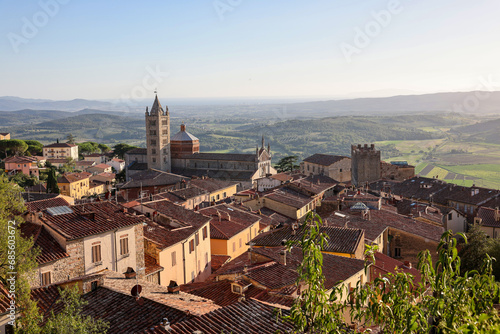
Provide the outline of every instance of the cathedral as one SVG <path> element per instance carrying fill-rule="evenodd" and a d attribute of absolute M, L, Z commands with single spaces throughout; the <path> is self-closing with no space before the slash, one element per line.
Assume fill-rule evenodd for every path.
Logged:
<path fill-rule="evenodd" d="M 206 176 L 219 179 L 239 181 L 253 181 L 271 174 L 275 174 L 276 170 L 271 165 L 271 155 L 269 142 L 266 149 L 263 136 L 261 147 L 256 148 L 255 154 L 216 153 L 200 152 L 200 143 L 198 138 L 186 131 L 186 125 L 182 124 L 179 131 L 171 137 L 170 130 L 170 118 L 168 107 L 162 108 L 157 95 L 150 110 L 146 107 L 145 119 L 146 131 L 146 154 L 147 168 L 160 170 L 190 177 L 194 176 L 201 177 Z"/>

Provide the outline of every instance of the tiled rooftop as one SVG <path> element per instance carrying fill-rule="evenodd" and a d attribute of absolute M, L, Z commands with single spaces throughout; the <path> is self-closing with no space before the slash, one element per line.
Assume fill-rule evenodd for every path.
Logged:
<path fill-rule="evenodd" d="M 482 226 L 491 227 L 496 227 L 496 228 L 500 227 L 500 211 L 496 213 L 496 210 L 490 208 L 480 207 L 477 213 L 477 217 L 482 219 L 481 224 Z"/>
<path fill-rule="evenodd" d="M 164 270 L 164 268 L 158 264 L 155 258 L 146 253 L 144 253 L 145 267 L 145 275 L 150 275 Z"/>
<path fill-rule="evenodd" d="M 287 188 L 280 188 L 264 196 L 264 197 L 283 204 L 299 209 L 314 201 L 314 199 L 308 196 L 306 196 L 296 191 L 291 190 Z"/>
<path fill-rule="evenodd" d="M 134 216 L 124 212 L 122 207 L 111 202 L 103 201 L 71 206 L 73 213 L 64 214 L 53 216 L 45 212 L 41 220 L 68 240 L 72 240 L 106 232 L 115 229 L 131 226 L 142 223 L 145 219 L 139 216 Z"/>
<path fill-rule="evenodd" d="M 364 232 L 362 229 L 356 228 L 346 228 L 334 226 L 328 227 L 322 226 L 319 231 L 328 235 L 327 244 L 324 251 L 349 254 L 354 254 L 359 246 L 363 238 Z M 288 225 L 281 228 L 272 230 L 259 235 L 251 241 L 256 246 L 273 247 L 277 247 L 281 246 L 283 240 L 291 240 L 298 241 L 302 239 L 305 230 L 301 227 L 293 234 L 292 226 Z"/>
<path fill-rule="evenodd" d="M 250 213 L 225 204 L 221 204 L 219 205 L 210 207 L 199 210 L 200 213 L 211 218 L 210 225 L 210 234 L 212 239 L 223 239 L 227 240 L 249 227 L 260 220 L 259 217 Z"/>
<path fill-rule="evenodd" d="M 51 207 L 64 206 L 68 206 L 69 204 L 64 198 L 60 197 L 54 197 L 56 198 L 44 199 L 25 203 L 26 207 L 27 207 L 28 211 L 33 212 L 42 211 L 46 209 Z"/>
<path fill-rule="evenodd" d="M 270 334 L 279 332 L 284 333 L 289 333 L 293 331 L 293 326 L 289 323 L 284 323 L 276 319 L 275 307 L 269 306 L 254 300 L 247 300 L 223 308 L 213 312 L 211 312 L 200 317 L 194 317 L 188 320 L 173 325 L 171 334 L 192 334 L 196 329 L 205 334 L 236 333 L 241 334 Z M 288 315 L 288 311 L 284 310 L 282 315 Z"/>
<path fill-rule="evenodd" d="M 169 185 L 173 185 L 178 183 L 183 180 L 187 180 L 187 178 L 182 176 L 161 171 L 152 169 L 150 169 L 145 171 L 137 173 L 132 176 L 133 179 L 129 181 L 122 185 L 121 189 L 135 188 L 144 187 L 156 186 Z"/>
<path fill-rule="evenodd" d="M 317 164 L 325 166 L 329 166 L 343 159 L 350 159 L 349 157 L 343 156 L 338 156 L 323 154 L 319 154 L 317 153 L 304 159 L 303 161 L 315 164 Z"/>
<path fill-rule="evenodd" d="M 214 272 L 220 268 L 225 264 L 231 259 L 231 257 L 227 255 L 220 255 L 212 254 L 211 257 L 211 264 L 212 272 Z"/>
<path fill-rule="evenodd" d="M 33 247 L 40 249 L 40 253 L 37 257 L 37 261 L 40 265 L 58 260 L 70 256 L 65 251 L 43 226 L 35 223 L 26 222 L 20 225 L 21 232 L 23 237 L 27 239 L 33 237 Z"/>
<path fill-rule="evenodd" d="M 231 181 L 219 180 L 209 178 L 207 179 L 191 179 L 190 184 L 211 193 L 234 185 L 238 184 L 238 182 Z"/>
<path fill-rule="evenodd" d="M 183 156 L 184 159 L 197 160 L 215 160 L 232 161 L 236 161 L 255 162 L 257 158 L 255 154 L 244 154 L 224 153 L 196 153 L 192 154 Z"/>
<path fill-rule="evenodd" d="M 207 191 L 203 189 L 199 188 L 195 186 L 192 186 L 188 188 L 171 191 L 172 194 L 176 196 L 185 201 L 186 200 L 197 197 L 201 195 L 207 194 Z"/>
<path fill-rule="evenodd" d="M 81 172 L 77 173 L 68 173 L 58 177 L 57 182 L 60 183 L 71 183 L 83 180 L 88 178 L 93 174 L 86 172 Z"/>
<path fill-rule="evenodd" d="M 78 145 L 66 143 L 54 143 L 49 145 L 44 146 L 44 148 L 48 148 L 65 147 L 74 147 Z"/>

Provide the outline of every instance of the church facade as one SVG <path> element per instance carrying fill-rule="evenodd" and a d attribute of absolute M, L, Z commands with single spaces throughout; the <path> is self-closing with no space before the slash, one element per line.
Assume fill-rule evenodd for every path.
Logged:
<path fill-rule="evenodd" d="M 182 124 L 179 132 L 172 136 L 170 134 L 170 118 L 168 107 L 163 108 L 156 96 L 150 111 L 146 107 L 145 123 L 146 121 L 147 164 L 148 168 L 160 170 L 190 177 L 194 176 L 201 177 L 207 176 L 212 178 L 239 181 L 252 181 L 270 174 L 276 174 L 276 170 L 272 167 L 271 162 L 272 157 L 269 144 L 265 147 L 264 138 L 262 138 L 262 146 L 256 148 L 255 154 L 217 153 L 210 153 L 200 152 L 200 142 L 198 138 L 186 131 L 186 125 Z"/>

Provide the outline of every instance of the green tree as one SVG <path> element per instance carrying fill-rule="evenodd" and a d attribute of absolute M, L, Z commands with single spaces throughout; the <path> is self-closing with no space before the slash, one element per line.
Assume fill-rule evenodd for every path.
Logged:
<path fill-rule="evenodd" d="M 88 302 L 81 298 L 78 288 L 76 285 L 72 288 L 60 289 L 59 292 L 61 297 L 57 302 L 58 304 L 62 304 L 63 308 L 56 316 L 53 312 L 42 330 L 42 333 L 53 334 L 94 334 L 106 333 L 109 327 L 108 323 L 101 320 L 94 320 L 92 317 L 83 315 L 82 312 L 83 308 Z"/>
<path fill-rule="evenodd" d="M 58 186 L 56 174 L 56 169 L 53 167 L 52 167 L 49 172 L 47 179 L 47 184 L 46 189 L 47 187 L 47 193 L 60 193 L 60 190 Z"/>
<path fill-rule="evenodd" d="M 128 151 L 134 148 L 136 148 L 138 147 L 123 143 L 119 143 L 114 146 L 114 152 L 119 158 L 124 159 L 124 154 Z"/>
<path fill-rule="evenodd" d="M 112 150 L 111 149 L 111 148 L 105 144 L 100 143 L 99 145 L 98 143 L 98 147 L 99 149 L 102 153 L 106 153 Z"/>
<path fill-rule="evenodd" d="M 38 156 L 42 155 L 43 148 L 43 144 L 38 141 L 34 140 L 24 140 L 24 142 L 28 145 L 27 152 L 28 152 L 32 155 L 38 155 Z"/>
<path fill-rule="evenodd" d="M 73 172 L 75 167 L 76 167 L 76 163 L 72 157 L 68 157 L 67 156 L 66 161 L 59 169 L 59 172 L 62 173 L 68 173 Z"/>
<path fill-rule="evenodd" d="M 90 154 L 97 152 L 99 148 L 97 143 L 93 142 L 84 142 L 78 144 L 79 148 L 79 153 L 83 155 Z"/>
<path fill-rule="evenodd" d="M 17 331 L 23 330 L 26 333 L 37 333 L 38 327 L 37 325 L 40 319 L 36 305 L 30 298 L 30 288 L 27 274 L 31 272 L 37 267 L 36 258 L 40 252 L 33 248 L 33 241 L 25 239 L 21 236 L 19 227 L 23 222 L 22 218 L 18 215 L 26 210 L 21 195 L 22 189 L 15 184 L 8 181 L 5 176 L 0 176 L 0 269 L 0 281 L 6 289 L 15 291 L 15 297 L 16 313 L 22 313 L 22 317 L 16 319 Z"/>
<path fill-rule="evenodd" d="M 301 248 L 303 257 L 303 261 L 298 268 L 299 277 L 296 284 L 303 284 L 308 287 L 302 293 L 291 308 L 290 313 L 285 319 L 293 322 L 297 331 L 305 333 L 346 333 L 346 326 L 344 322 L 343 315 L 344 305 L 338 301 L 342 298 L 343 290 L 343 285 L 334 288 L 330 296 L 326 291 L 324 285 L 324 276 L 322 272 L 323 257 L 322 252 L 327 243 L 327 236 L 320 232 L 321 218 L 318 214 L 309 213 L 301 228 L 307 230 L 299 242 L 287 242 L 287 248 L 297 246 Z"/>
<path fill-rule="evenodd" d="M 20 155 L 25 152 L 28 148 L 28 144 L 27 144 L 22 140 L 15 139 L 12 139 L 8 140 L 1 140 L 0 143 L 0 151 L 2 151 L 4 157 L 16 155 Z"/>
<path fill-rule="evenodd" d="M 70 144 L 75 144 L 76 142 L 76 137 L 70 133 L 66 136 L 66 140 L 67 140 L 66 142 Z"/>
<path fill-rule="evenodd" d="M 289 156 L 281 158 L 279 161 L 275 166 L 278 172 L 283 172 L 292 171 L 298 168 L 299 167 L 296 163 L 298 159 L 298 157 L 294 155 L 295 156 Z"/>
<path fill-rule="evenodd" d="M 487 254 L 480 270 L 461 272 L 461 261 L 457 249 L 457 240 L 451 231 L 444 232 L 437 249 L 438 261 L 433 263 L 429 249 L 420 253 L 418 266 L 421 276 L 421 283 L 415 283 L 413 275 L 401 271 L 381 277 L 374 278 L 372 282 L 362 285 L 360 281 L 355 288 L 351 291 L 343 304 L 338 302 L 342 296 L 341 288 L 334 289 L 330 297 L 330 303 L 325 303 L 322 285 L 323 277 L 321 273 L 322 259 L 320 250 L 326 239 L 319 233 L 320 217 L 309 214 L 306 219 L 309 232 L 300 242 L 300 247 L 307 249 L 300 272 L 301 279 L 311 287 L 296 302 L 292 308 L 290 316 L 286 318 L 295 325 L 297 331 L 303 331 L 309 333 L 342 333 L 345 327 L 341 314 L 349 309 L 351 319 L 364 327 L 376 324 L 382 327 L 384 333 L 500 333 L 500 319 L 493 305 L 498 301 L 500 289 L 492 274 L 492 258 Z M 374 259 L 375 248 L 367 247 L 367 259 L 365 270 L 369 271 Z M 467 244 L 466 236 L 462 236 Z"/>
<path fill-rule="evenodd" d="M 459 253 L 461 260 L 461 268 L 462 272 L 481 269 L 480 268 L 483 262 L 493 245 L 493 239 L 489 238 L 486 233 L 482 231 L 479 225 L 475 224 L 473 225 L 469 225 L 469 230 L 467 234 L 467 244 L 463 245 Z"/>
<path fill-rule="evenodd" d="M 33 186 L 39 184 L 39 181 L 37 177 L 28 175 L 21 173 L 17 173 L 16 175 L 10 178 L 10 181 L 14 182 L 24 189 L 24 188 Z"/>

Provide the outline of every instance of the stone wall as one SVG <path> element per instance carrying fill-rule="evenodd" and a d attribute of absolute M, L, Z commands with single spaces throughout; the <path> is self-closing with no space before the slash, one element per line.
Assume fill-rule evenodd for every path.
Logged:
<path fill-rule="evenodd" d="M 389 228 L 389 238 L 388 247 L 389 253 L 387 255 L 394 257 L 403 262 L 408 261 L 416 268 L 418 261 L 418 252 L 428 249 L 430 252 L 434 264 L 437 260 L 437 253 L 436 255 L 438 241 L 428 239 L 406 232 L 392 228 Z M 396 258 L 396 248 L 400 248 L 400 256 Z"/>
<path fill-rule="evenodd" d="M 135 226 L 136 258 L 136 262 L 137 268 L 145 268 L 144 251 L 144 237 L 143 226 L 144 225 L 140 224 Z M 143 278 L 145 274 L 145 270 L 143 269 L 138 271 L 138 276 L 139 278 Z"/>

